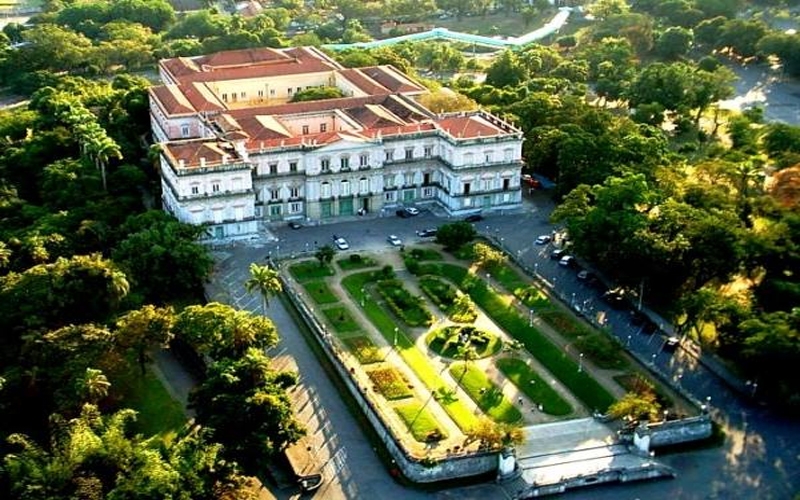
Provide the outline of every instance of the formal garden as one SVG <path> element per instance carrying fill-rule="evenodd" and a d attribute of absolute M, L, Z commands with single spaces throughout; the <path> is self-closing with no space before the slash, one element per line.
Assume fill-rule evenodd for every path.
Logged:
<path fill-rule="evenodd" d="M 553 300 L 495 249 L 480 241 L 450 253 L 433 244 L 372 254 L 317 255 L 317 259 L 293 261 L 286 266 L 294 284 L 318 320 L 323 323 L 358 386 L 367 388 L 384 420 L 411 453 L 427 456 L 501 446 L 521 439 L 520 427 L 607 412 L 629 392 L 667 409 L 674 403 L 642 369 L 635 369 L 618 344 L 607 335 L 576 318 L 569 310 Z"/>

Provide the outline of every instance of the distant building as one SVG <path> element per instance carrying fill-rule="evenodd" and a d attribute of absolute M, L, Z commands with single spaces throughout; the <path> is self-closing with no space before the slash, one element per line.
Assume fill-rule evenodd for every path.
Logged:
<path fill-rule="evenodd" d="M 185 222 L 207 225 L 209 239 L 249 238 L 257 234 L 262 223 L 290 220 L 328 220 L 360 214 L 374 214 L 408 204 L 436 204 L 451 214 L 519 207 L 522 131 L 485 111 L 434 114 L 413 99 L 427 90 L 391 66 L 346 69 L 314 47 L 281 49 L 262 48 L 223 52 L 204 56 L 161 60 L 158 66 L 163 85 L 150 88 L 151 133 L 159 144 L 163 208 Z M 290 102 L 296 93 L 317 86 L 337 86 L 346 97 L 306 102 Z"/>

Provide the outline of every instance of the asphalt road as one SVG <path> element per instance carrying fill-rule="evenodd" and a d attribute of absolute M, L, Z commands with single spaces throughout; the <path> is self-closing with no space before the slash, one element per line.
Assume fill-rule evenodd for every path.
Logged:
<path fill-rule="evenodd" d="M 732 498 L 787 499 L 796 495 L 800 483 L 800 425 L 773 414 L 766 408 L 753 404 L 750 397 L 741 396 L 692 357 L 663 351 L 663 336 L 638 334 L 638 327 L 631 325 L 627 311 L 615 311 L 602 304 L 595 292 L 576 278 L 575 271 L 563 267 L 549 257 L 551 245 L 539 246 L 532 244 L 538 234 L 549 234 L 554 229 L 547 220 L 552 206 L 543 194 L 527 200 L 523 213 L 490 216 L 474 225 L 483 234 L 495 238 L 550 284 L 568 304 L 578 304 L 606 312 L 611 330 L 633 353 L 648 361 L 700 401 L 708 403 L 715 420 L 721 424 L 728 436 L 722 447 L 699 451 L 660 456 L 661 460 L 677 469 L 679 476 L 674 480 L 593 488 L 569 493 L 564 498 L 620 499 L 633 498 L 679 498 L 683 499 Z M 419 216 L 407 219 L 391 216 L 304 227 L 296 231 L 282 225 L 273 231 L 278 240 L 261 248 L 248 250 L 251 261 L 271 256 L 282 258 L 307 252 L 312 254 L 317 246 L 331 243 L 333 234 L 346 238 L 354 252 L 388 248 L 387 235 L 396 234 L 407 244 L 418 241 L 414 231 L 452 221 L 424 210 Z M 344 478 L 354 491 L 369 492 L 384 497 L 397 495 L 398 486 L 379 463 L 366 460 L 357 466 L 358 473 Z M 488 486 L 443 491 L 433 495 L 442 498 L 495 498 L 498 490 Z M 348 448 L 347 442 L 358 443 L 358 432 L 350 429 L 338 439 Z M 428 495 L 408 490 L 399 497 L 408 498 Z M 339 424 L 331 426 L 338 434 Z"/>

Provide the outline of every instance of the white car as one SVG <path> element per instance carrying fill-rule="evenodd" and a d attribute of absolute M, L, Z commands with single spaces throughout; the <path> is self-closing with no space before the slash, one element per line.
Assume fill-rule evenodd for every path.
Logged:
<path fill-rule="evenodd" d="M 552 240 L 550 235 L 539 235 L 535 240 L 535 244 L 539 245 L 543 245 L 548 243 Z"/>
<path fill-rule="evenodd" d="M 401 246 L 402 244 L 402 240 L 398 237 L 395 235 L 390 235 L 387 237 L 387 241 L 393 246 Z"/>
<path fill-rule="evenodd" d="M 414 207 L 405 207 L 406 212 L 410 215 L 413 216 L 415 216 L 419 214 L 420 213 L 419 209 L 418 209 Z"/>
<path fill-rule="evenodd" d="M 344 238 L 340 237 L 337 238 L 333 240 L 336 247 L 340 250 L 347 250 L 350 248 L 348 243 Z"/>

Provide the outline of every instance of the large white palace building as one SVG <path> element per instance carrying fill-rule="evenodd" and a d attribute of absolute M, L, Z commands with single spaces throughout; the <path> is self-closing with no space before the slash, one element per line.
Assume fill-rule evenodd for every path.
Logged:
<path fill-rule="evenodd" d="M 435 114 L 414 100 L 427 90 L 391 66 L 345 68 L 317 49 L 306 47 L 282 49 L 263 48 L 223 52 L 204 56 L 161 60 L 159 70 L 163 84 L 150 89 L 150 109 L 152 132 L 159 145 L 163 208 L 184 222 L 207 225 L 209 239 L 248 238 L 258 233 L 261 223 L 286 220 L 321 221 L 361 214 L 380 214 L 400 206 L 436 204 L 451 215 L 517 208 L 521 202 L 520 182 L 522 131 L 484 111 Z M 293 96 L 303 90 L 318 86 L 337 87 L 345 97 L 292 103 Z"/>

